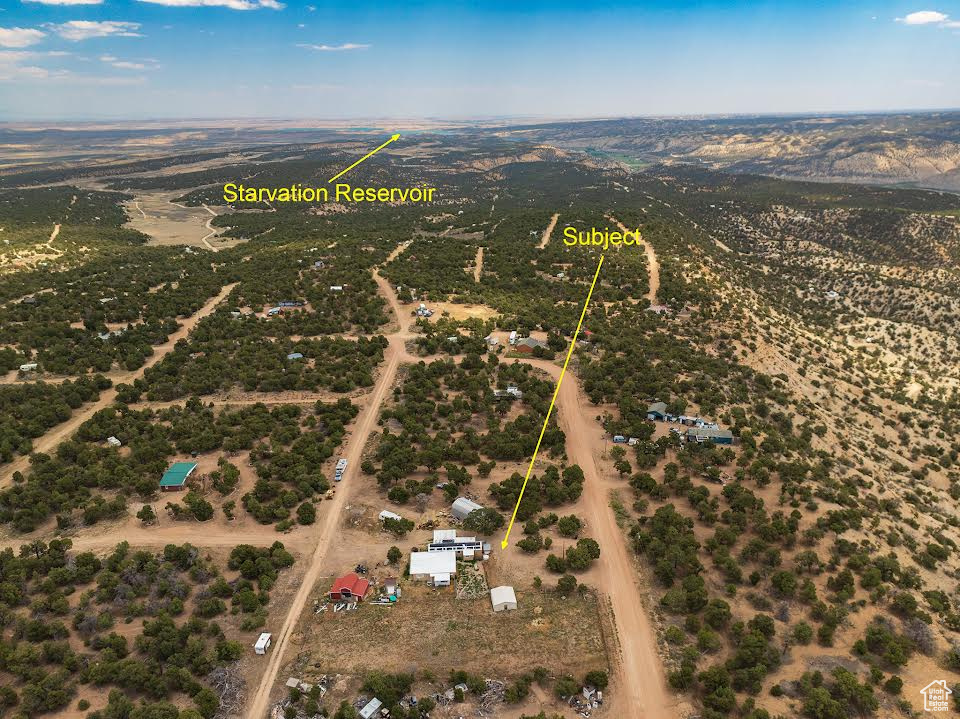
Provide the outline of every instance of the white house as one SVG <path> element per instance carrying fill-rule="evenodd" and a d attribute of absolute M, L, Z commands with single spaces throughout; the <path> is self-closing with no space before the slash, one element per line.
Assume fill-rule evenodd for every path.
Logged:
<path fill-rule="evenodd" d="M 434 530 L 433 540 L 427 547 L 427 552 L 451 552 L 465 560 L 474 560 L 479 556 L 486 559 L 490 552 L 490 545 L 474 537 L 457 537 L 456 530 Z"/>
<path fill-rule="evenodd" d="M 417 581 L 426 581 L 435 586 L 449 586 L 452 578 L 456 573 L 456 552 L 412 552 L 410 558 L 410 567 L 409 571 L 411 579 Z"/>
<path fill-rule="evenodd" d="M 491 589 L 490 594 L 493 611 L 498 612 L 508 610 L 517 610 L 517 601 L 514 589 L 510 586 L 499 586 Z"/>
<path fill-rule="evenodd" d="M 254 646 L 256 654 L 260 655 L 264 655 L 266 651 L 271 645 L 272 639 L 272 635 L 265 632 L 260 634 L 260 635 Z"/>

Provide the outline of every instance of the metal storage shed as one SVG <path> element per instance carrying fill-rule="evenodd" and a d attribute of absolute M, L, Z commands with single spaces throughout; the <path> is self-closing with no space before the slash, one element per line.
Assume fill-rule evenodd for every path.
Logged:
<path fill-rule="evenodd" d="M 187 479 L 197 467 L 197 463 L 193 462 L 176 462 L 164 473 L 160 481 L 160 488 L 165 491 L 175 491 L 183 488 Z"/>
<path fill-rule="evenodd" d="M 490 594 L 493 611 L 498 612 L 506 610 L 517 610 L 517 601 L 514 589 L 510 586 L 499 586 L 491 589 Z"/>
<path fill-rule="evenodd" d="M 465 519 L 472 511 L 483 509 L 482 506 L 465 497 L 459 497 L 453 502 L 451 510 L 453 515 L 457 518 L 461 520 Z"/>

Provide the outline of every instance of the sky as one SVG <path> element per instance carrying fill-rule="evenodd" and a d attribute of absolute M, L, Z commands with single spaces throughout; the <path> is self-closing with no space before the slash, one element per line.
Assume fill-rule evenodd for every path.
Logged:
<path fill-rule="evenodd" d="M 580 2 L 408 0 L 402 3 L 301 0 L 0 0 L 0 121 L 134 120 L 200 118 L 431 118 L 454 119 L 516 116 L 553 118 L 748 113 L 824 113 L 960 107 L 960 2 L 870 2 L 843 0 Z"/>

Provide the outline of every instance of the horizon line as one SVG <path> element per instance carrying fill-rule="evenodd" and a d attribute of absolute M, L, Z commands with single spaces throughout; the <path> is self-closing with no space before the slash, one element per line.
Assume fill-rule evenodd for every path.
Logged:
<path fill-rule="evenodd" d="M 960 113 L 960 106 L 940 107 L 839 110 L 751 111 L 725 112 L 576 115 L 546 115 L 519 113 L 495 115 L 447 116 L 392 116 L 388 115 L 337 117 L 307 116 L 259 116 L 253 115 L 139 118 L 105 117 L 7 119 L 0 118 L 0 128 L 13 128 L 19 125 L 46 125 L 45 129 L 66 125 L 115 125 L 204 123 L 218 125 L 234 122 L 253 123 L 285 123 L 304 122 L 325 123 L 330 126 L 303 127 L 304 130 L 337 130 L 338 126 L 358 122 L 376 123 L 401 122 L 447 124 L 455 125 L 515 121 L 556 122 L 593 122 L 646 119 L 657 120 L 677 119 L 846 117 L 861 115 L 892 115 Z"/>

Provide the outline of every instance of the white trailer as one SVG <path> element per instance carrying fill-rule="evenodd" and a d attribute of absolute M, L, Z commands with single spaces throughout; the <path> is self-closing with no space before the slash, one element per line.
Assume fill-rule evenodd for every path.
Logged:
<path fill-rule="evenodd" d="M 260 635 L 254 646 L 255 653 L 259 655 L 264 655 L 267 649 L 271 646 L 272 640 L 272 634 L 264 632 L 260 634 Z"/>

